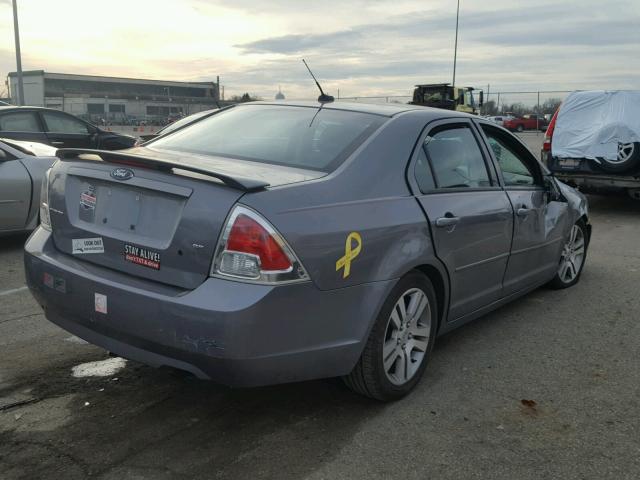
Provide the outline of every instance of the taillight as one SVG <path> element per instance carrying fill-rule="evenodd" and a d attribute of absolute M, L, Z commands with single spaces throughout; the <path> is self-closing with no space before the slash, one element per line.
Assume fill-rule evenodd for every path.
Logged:
<path fill-rule="evenodd" d="M 49 180 L 51 169 L 50 167 L 44 174 L 41 186 L 40 197 L 40 225 L 47 230 L 51 231 L 51 226 L 49 204 Z"/>
<path fill-rule="evenodd" d="M 543 145 L 542 147 L 543 151 L 551 151 L 552 139 L 559 110 L 559 107 L 555 112 L 546 130 Z"/>
<path fill-rule="evenodd" d="M 274 283 L 304 281 L 308 280 L 308 276 L 304 268 L 282 236 L 277 232 L 273 226 L 257 213 L 247 207 L 237 205 L 233 210 L 227 221 L 217 246 L 211 274 L 262 283 Z"/>

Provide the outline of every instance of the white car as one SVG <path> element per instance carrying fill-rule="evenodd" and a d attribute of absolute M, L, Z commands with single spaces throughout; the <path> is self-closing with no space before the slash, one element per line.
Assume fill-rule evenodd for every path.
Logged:
<path fill-rule="evenodd" d="M 503 126 L 503 122 L 510 119 L 514 118 L 514 117 L 507 115 L 500 115 L 496 116 L 491 116 L 487 117 L 488 120 L 493 122 L 501 126 Z"/>

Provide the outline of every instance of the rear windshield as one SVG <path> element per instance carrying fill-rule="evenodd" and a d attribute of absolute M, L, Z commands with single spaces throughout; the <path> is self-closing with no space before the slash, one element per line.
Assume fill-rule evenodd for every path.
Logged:
<path fill-rule="evenodd" d="M 385 117 L 364 113 L 305 107 L 265 105 L 245 105 L 232 108 L 209 117 L 159 139 L 150 144 L 149 148 L 229 157 L 252 161 L 324 171 L 332 171 L 385 121 Z"/>

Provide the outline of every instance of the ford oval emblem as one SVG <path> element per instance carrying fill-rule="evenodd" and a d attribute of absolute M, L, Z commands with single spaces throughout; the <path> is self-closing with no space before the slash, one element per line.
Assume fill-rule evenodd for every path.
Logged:
<path fill-rule="evenodd" d="M 131 169 L 125 168 L 117 168 L 110 172 L 111 177 L 117 180 L 124 181 L 131 179 L 134 175 L 134 173 Z"/>

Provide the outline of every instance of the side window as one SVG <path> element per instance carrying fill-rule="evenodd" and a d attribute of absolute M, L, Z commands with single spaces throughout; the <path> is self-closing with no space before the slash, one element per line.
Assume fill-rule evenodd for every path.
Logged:
<path fill-rule="evenodd" d="M 0 115 L 0 131 L 13 132 L 40 132 L 41 130 L 38 121 L 36 112 L 12 112 Z"/>
<path fill-rule="evenodd" d="M 418 153 L 418 157 L 415 166 L 415 175 L 420 191 L 424 193 L 435 189 L 435 184 L 432 171 L 425 152 L 424 144 Z"/>
<path fill-rule="evenodd" d="M 489 127 L 481 125 L 488 139 L 488 143 L 494 154 L 497 160 L 503 175 L 503 179 L 506 186 L 531 186 L 536 184 L 535 174 L 527 164 L 526 160 L 523 159 L 523 152 L 519 152 L 520 148 L 517 144 L 513 144 L 500 132 L 495 131 Z"/>
<path fill-rule="evenodd" d="M 436 187 L 440 189 L 447 188 L 480 188 L 492 186 L 483 156 L 476 140 L 469 127 L 455 127 L 440 131 L 426 138 L 423 147 L 429 160 L 435 179 Z"/>
<path fill-rule="evenodd" d="M 84 123 L 68 115 L 44 111 L 43 115 L 45 122 L 47 132 L 73 134 L 85 134 L 89 133 L 88 128 Z"/>

